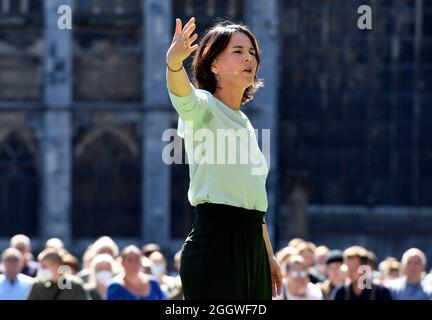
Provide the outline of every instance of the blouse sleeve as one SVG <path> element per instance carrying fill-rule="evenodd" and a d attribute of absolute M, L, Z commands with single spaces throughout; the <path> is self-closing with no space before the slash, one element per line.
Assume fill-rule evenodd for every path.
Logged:
<path fill-rule="evenodd" d="M 210 105 L 209 96 L 210 94 L 203 90 L 195 89 L 192 85 L 192 92 L 187 96 L 181 97 L 177 96 L 168 90 L 170 99 L 173 106 L 183 121 L 192 122 L 192 126 L 196 127 L 200 125 Z"/>

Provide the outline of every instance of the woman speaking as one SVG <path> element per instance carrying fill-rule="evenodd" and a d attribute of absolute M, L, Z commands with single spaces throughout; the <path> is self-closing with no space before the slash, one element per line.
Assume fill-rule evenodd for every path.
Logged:
<path fill-rule="evenodd" d="M 191 18 L 182 28 L 182 21 L 177 18 L 174 36 L 166 57 L 167 66 L 166 77 L 170 99 L 179 116 L 178 134 L 185 139 L 185 146 L 189 162 L 190 181 L 188 198 L 194 209 L 193 226 L 182 247 L 180 273 L 186 300 L 216 299 L 248 300 L 255 299 L 269 300 L 280 294 L 282 285 L 280 268 L 274 256 L 264 218 L 268 206 L 265 186 L 268 170 L 264 157 L 257 143 L 254 129 L 246 115 L 240 110 L 241 106 L 252 99 L 255 92 L 262 84 L 256 75 L 260 62 L 260 52 L 256 38 L 247 27 L 229 22 L 219 23 L 207 31 L 199 45 L 194 43 L 197 38 L 195 19 Z M 190 82 L 182 62 L 195 51 L 192 63 L 193 86 Z M 200 130 L 206 133 L 206 148 L 194 146 L 194 135 Z M 256 170 L 256 163 L 265 163 L 264 170 Z M 228 162 L 223 156 L 227 150 Z"/>

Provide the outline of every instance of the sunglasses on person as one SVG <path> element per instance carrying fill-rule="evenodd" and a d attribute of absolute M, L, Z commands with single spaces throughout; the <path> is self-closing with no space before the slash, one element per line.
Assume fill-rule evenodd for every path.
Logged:
<path fill-rule="evenodd" d="M 308 276 L 308 272 L 306 271 L 293 271 L 289 272 L 290 277 L 295 278 L 306 278 Z"/>

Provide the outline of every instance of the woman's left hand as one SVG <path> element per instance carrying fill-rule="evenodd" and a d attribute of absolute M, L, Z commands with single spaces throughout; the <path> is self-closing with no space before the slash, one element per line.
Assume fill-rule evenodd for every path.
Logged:
<path fill-rule="evenodd" d="M 272 297 L 276 297 L 281 294 L 282 290 L 282 279 L 281 272 L 279 264 L 274 256 L 269 259 L 270 265 L 271 274 L 272 282 Z"/>

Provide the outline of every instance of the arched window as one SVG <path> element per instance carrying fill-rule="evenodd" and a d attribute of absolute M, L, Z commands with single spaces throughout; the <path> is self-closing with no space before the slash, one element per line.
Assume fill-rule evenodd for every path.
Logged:
<path fill-rule="evenodd" d="M 29 142 L 22 138 L 20 134 L 16 132 L 11 132 L 4 138 L 0 140 L 0 237 L 8 237 L 18 233 L 23 233 L 29 236 L 37 236 L 38 232 L 39 192 L 39 177 L 36 160 L 35 150 Z"/>
<path fill-rule="evenodd" d="M 129 141 L 118 131 L 95 130 L 87 134 L 85 138 L 76 146 L 73 169 L 73 194 L 72 227 L 73 237 L 94 237 L 106 234 L 115 237 L 139 237 L 141 223 L 141 175 L 140 154 L 134 142 Z"/>

